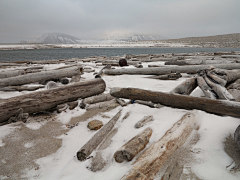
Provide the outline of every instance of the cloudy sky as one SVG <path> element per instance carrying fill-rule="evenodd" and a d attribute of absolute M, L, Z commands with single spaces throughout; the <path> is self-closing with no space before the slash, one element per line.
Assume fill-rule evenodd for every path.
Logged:
<path fill-rule="evenodd" d="M 45 33 L 54 32 L 65 33 L 83 39 L 88 39 L 102 34 L 119 33 L 135 33 L 154 34 L 171 38 L 177 38 L 197 36 L 204 36 L 235 33 L 240 33 L 240 0 L 0 0 L 0 43 L 11 43 L 18 42 L 22 40 L 33 40 L 40 37 Z"/>

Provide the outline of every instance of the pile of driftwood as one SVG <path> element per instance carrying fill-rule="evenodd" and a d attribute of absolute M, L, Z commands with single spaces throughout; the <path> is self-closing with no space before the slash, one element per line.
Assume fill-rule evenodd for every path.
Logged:
<path fill-rule="evenodd" d="M 196 109 L 219 115 L 227 115 L 236 117 L 240 117 L 240 66 L 238 54 L 210 53 L 199 53 L 197 57 L 196 54 L 138 55 L 126 55 L 122 58 L 118 57 L 93 57 L 81 59 L 61 60 L 55 60 L 54 63 L 63 62 L 69 66 L 49 71 L 42 71 L 43 66 L 36 66 L 9 71 L 0 72 L 0 91 L 21 91 L 26 90 L 35 92 L 7 99 L 0 99 L 0 121 L 1 125 L 21 120 L 25 121 L 31 113 L 48 110 L 55 109 L 60 112 L 80 106 L 88 111 L 99 109 L 113 108 L 119 106 L 126 106 L 131 103 L 137 103 L 154 108 L 160 108 L 164 106 L 169 106 L 175 108 L 180 108 L 189 110 Z M 153 179 L 169 157 L 182 145 L 183 145 L 195 127 L 195 115 L 192 113 L 187 113 L 167 131 L 163 137 L 146 148 L 152 135 L 153 130 L 147 126 L 149 122 L 154 120 L 153 116 L 145 116 L 137 122 L 133 128 L 144 128 L 140 133 L 130 139 L 116 151 L 111 159 L 102 156 L 103 151 L 109 146 L 113 137 L 119 130 L 114 126 L 117 122 L 122 123 L 128 118 L 131 112 L 127 112 L 124 116 L 121 116 L 122 112 L 121 109 L 108 123 L 101 127 L 77 153 L 78 160 L 82 161 L 89 160 L 92 164 L 87 168 L 95 172 L 107 168 L 112 159 L 119 163 L 126 161 L 134 161 L 130 170 L 121 179 Z M 100 76 L 105 75 L 138 74 L 153 75 L 147 78 L 165 80 L 175 80 L 182 77 L 181 73 L 195 74 L 194 78 L 188 79 L 173 89 L 170 93 L 133 88 L 112 88 L 110 93 L 103 93 L 106 88 L 106 84 Z M 96 66 L 100 65 L 105 67 L 95 74 L 95 78 L 91 80 L 79 82 L 82 72 L 95 72 L 93 68 L 84 65 L 85 62 L 95 62 Z M 176 162 L 170 167 L 166 171 L 161 179 L 179 179 L 181 175 L 182 171 L 174 172 L 174 167 L 180 165 Z M 160 67 L 153 67 L 143 68 L 142 64 L 146 62 L 158 62 L 163 60 L 166 66 Z M 190 95 L 198 86 L 201 89 L 205 97 L 194 97 Z M 110 66 L 127 66 L 132 64 L 136 68 L 118 69 L 114 69 Z M 240 128 L 238 127 L 235 134 L 235 141 L 240 144 Z M 22 63 L 1 63 L 0 66 L 15 66 Z M 30 86 L 26 84 L 38 82 L 38 86 Z M 84 64 L 79 67 L 79 60 Z M 45 88 L 44 90 L 34 91 L 40 88 Z M 95 157 L 90 156 L 95 151 Z M 40 62 L 37 63 L 49 63 L 48 61 Z M 61 81 L 61 85 L 57 84 Z"/>

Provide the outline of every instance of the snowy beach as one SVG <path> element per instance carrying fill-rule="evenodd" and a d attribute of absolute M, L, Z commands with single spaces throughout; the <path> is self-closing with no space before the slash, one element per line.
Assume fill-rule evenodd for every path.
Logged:
<path fill-rule="evenodd" d="M 240 179 L 240 172 L 230 167 L 240 167 L 240 149 L 233 140 L 235 130 L 240 125 L 240 119 L 236 117 L 212 114 L 206 112 L 201 110 L 193 110 L 179 109 L 165 106 L 158 108 L 153 108 L 142 104 L 134 103 L 130 103 L 123 107 L 118 104 L 113 107 L 91 110 L 82 109 L 78 106 L 71 110 L 69 108 L 59 113 L 55 110 L 48 112 L 34 113 L 29 116 L 25 123 L 21 121 L 0 126 L 0 147 L 1 151 L 0 155 L 1 159 L 0 179 L 32 179 L 53 180 L 62 179 L 73 180 L 77 179 L 86 180 L 113 180 L 121 179 L 134 166 L 134 162 L 153 144 L 163 137 L 167 131 L 187 113 L 190 113 L 194 115 L 195 126 L 185 143 L 176 150 L 167 160 L 153 179 L 157 180 L 161 179 L 168 166 L 174 160 L 178 162 L 182 169 L 180 179 L 192 179 L 217 180 L 222 179 L 231 180 Z M 121 116 L 113 128 L 117 128 L 117 133 L 113 137 L 111 143 L 108 147 L 101 151 L 103 159 L 107 162 L 105 167 L 96 173 L 89 170 L 92 160 L 91 156 L 95 156 L 98 151 L 93 151 L 87 160 L 83 161 L 79 161 L 76 154 L 99 130 L 95 131 L 87 128 L 88 123 L 93 120 L 102 120 L 103 126 L 107 124 L 121 109 Z M 101 77 L 106 84 L 104 94 L 109 93 L 111 89 L 116 87 L 125 88 L 137 88 L 146 90 L 157 91 L 168 93 L 186 80 L 196 77 L 196 74 L 186 73 L 181 73 L 182 77 L 174 80 L 164 80 L 148 78 L 152 75 L 137 74 L 109 75 L 103 73 Z M 119 61 L 119 57 L 93 57 L 89 58 L 77 58 L 62 60 L 54 64 L 41 62 L 28 64 L 21 64 L 21 66 L 2 66 L 1 71 L 10 71 L 33 67 L 42 66 L 42 71 L 50 71 L 68 66 L 81 66 L 84 72 L 81 76 L 80 82 L 87 82 L 95 78 L 94 72 L 99 72 L 105 65 L 102 61 L 111 61 L 110 66 Z M 146 147 L 129 162 L 117 163 L 113 157 L 115 152 L 128 141 L 148 127 L 152 129 L 152 134 Z M 164 65 L 168 58 L 176 58 L 171 54 L 145 56 L 145 59 L 140 56 L 132 57 L 129 62 L 137 61 L 141 64 L 143 69 L 153 66 L 162 67 L 175 67 L 178 65 Z M 227 60 L 232 61 L 232 57 L 226 57 L 212 53 L 202 53 L 195 53 L 174 55 L 177 57 L 184 57 L 185 61 L 198 60 Z M 0 91 L 0 103 L 5 99 L 32 93 L 32 91 Z M 153 121 L 138 129 L 134 128 L 135 124 L 145 116 L 153 116 Z M 204 92 L 198 87 L 189 95 L 193 97 L 204 97 Z M 113 66 L 114 70 L 123 69 L 136 69 L 135 64 L 123 67 Z M 238 64 L 239 58 L 239 52 L 235 52 L 236 57 L 233 64 Z M 34 91 L 36 92 L 47 90 L 46 86 Z M 28 84 L 28 86 L 35 86 L 40 84 L 38 82 Z M 68 86 L 57 82 L 57 87 Z M 130 114 L 124 121 L 123 118 L 129 111 Z M 77 99 L 80 105 L 83 99 Z M 123 99 L 128 103 L 130 99 Z M 70 81 L 70 85 L 75 83 Z"/>

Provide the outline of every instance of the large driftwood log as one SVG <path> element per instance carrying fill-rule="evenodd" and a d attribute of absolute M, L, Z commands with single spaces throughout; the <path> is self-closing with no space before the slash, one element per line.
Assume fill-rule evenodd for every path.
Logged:
<path fill-rule="evenodd" d="M 92 158 L 91 166 L 87 168 L 94 172 L 98 171 L 102 169 L 107 165 L 108 161 L 105 160 L 102 156 L 102 151 L 105 149 L 111 144 L 112 140 L 111 140 L 114 135 L 118 132 L 118 129 L 116 128 L 112 130 L 108 133 L 107 137 L 100 143 L 101 144 L 97 147 L 96 151 L 96 155 Z"/>
<path fill-rule="evenodd" d="M 82 67 L 71 67 L 73 68 L 68 68 L 64 69 L 47 71 L 37 73 L 33 73 L 19 76 L 15 77 L 11 77 L 2 79 L 0 79 L 0 87 L 12 86 L 16 85 L 20 85 L 32 83 L 42 81 L 46 81 L 52 79 L 57 79 L 65 77 L 71 77 L 78 74 L 81 74 L 82 70 Z"/>
<path fill-rule="evenodd" d="M 0 72 L 0 79 L 5 78 L 13 77 L 25 74 L 25 71 L 23 70 L 13 70 L 11 71 L 6 71 Z"/>
<path fill-rule="evenodd" d="M 103 139 L 107 137 L 108 134 L 112 129 L 116 123 L 119 118 L 121 114 L 121 109 L 111 120 L 96 133 L 77 153 L 77 156 L 78 160 L 82 161 L 86 160 L 86 159 L 97 147 L 103 140 Z"/>
<path fill-rule="evenodd" d="M 208 65 L 213 64 L 211 65 L 218 64 L 223 64 L 238 63 L 234 60 L 224 60 L 226 59 L 220 60 L 211 60 L 195 59 L 193 60 L 185 60 L 173 61 L 169 61 L 165 62 L 165 65 Z"/>
<path fill-rule="evenodd" d="M 174 124 L 172 128 L 168 130 L 162 138 L 156 142 L 151 145 L 133 164 L 132 168 L 123 178 L 122 176 L 122 180 L 134 179 L 135 180 L 150 180 L 154 179 L 157 173 L 167 159 L 169 157 L 182 145 L 183 145 L 191 133 L 193 129 L 195 121 L 195 117 L 193 114 L 187 113 L 180 120 Z"/>
<path fill-rule="evenodd" d="M 130 140 L 114 153 L 114 160 L 115 158 L 116 162 L 121 163 L 125 160 L 127 161 L 131 161 L 137 154 L 145 148 L 148 143 L 150 138 L 152 134 L 152 129 L 150 128 L 146 128 L 145 130 L 134 137 Z"/>
<path fill-rule="evenodd" d="M 105 91 L 106 84 L 102 79 L 98 78 L 99 79 L 95 79 L 87 81 L 64 86 L 48 90 L 39 91 L 7 99 L 1 100 L 0 107 L 0 122 L 7 121 L 11 116 L 15 114 L 18 109 L 22 108 L 24 113 L 32 113 L 41 111 L 48 110 L 57 106 L 58 105 L 63 103 L 77 100 L 79 98 L 83 98 L 99 94 Z"/>
<path fill-rule="evenodd" d="M 153 91 L 134 88 L 112 88 L 110 92 L 111 95 L 118 98 L 124 98 L 134 100 L 140 100 L 151 101 L 154 103 L 159 103 L 163 105 L 172 107 L 177 108 L 190 109 L 195 109 L 202 110 L 207 112 L 216 114 L 221 115 L 227 115 L 236 117 L 240 117 L 240 103 L 238 102 L 229 101 L 223 100 L 217 100 L 205 98 L 195 97 L 184 95 L 173 94 Z"/>
<path fill-rule="evenodd" d="M 195 78 L 190 78 L 192 79 L 188 79 L 184 81 L 184 82 L 180 84 L 171 91 L 171 93 L 181 94 L 183 95 L 187 95 L 191 94 L 191 93 L 197 86 L 197 79 Z"/>
<path fill-rule="evenodd" d="M 205 69 L 211 67 L 208 65 L 192 65 L 190 66 L 173 66 L 169 67 L 169 66 L 164 67 L 146 68 L 139 68 L 141 69 L 136 68 L 118 69 L 105 69 L 103 72 L 106 74 L 111 75 L 134 74 L 154 75 L 159 75 L 175 73 L 196 73 L 198 69 Z M 222 69 L 240 69 L 240 63 L 234 63 L 230 64 L 215 64 L 214 67 Z"/>

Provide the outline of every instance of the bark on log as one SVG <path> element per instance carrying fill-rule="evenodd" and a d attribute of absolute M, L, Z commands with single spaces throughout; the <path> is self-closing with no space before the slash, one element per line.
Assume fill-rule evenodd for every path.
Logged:
<path fill-rule="evenodd" d="M 234 140 L 239 147 L 240 147 L 240 124 L 235 131 L 234 136 Z"/>
<path fill-rule="evenodd" d="M 157 173 L 167 159 L 169 157 L 182 145 L 184 144 L 188 137 L 191 133 L 193 129 L 195 118 L 194 114 L 186 113 L 180 120 L 174 124 L 172 128 L 168 130 L 162 138 L 156 142 L 151 145 L 133 164 L 132 168 L 123 178 L 122 176 L 121 180 L 135 179 L 133 180 L 150 180 L 154 179 Z"/>
<path fill-rule="evenodd" d="M 25 74 L 25 71 L 23 70 L 11 70 L 13 71 L 8 71 L 0 72 L 0 79 L 5 78 L 13 77 Z"/>
<path fill-rule="evenodd" d="M 0 122 L 7 121 L 18 109 L 22 108 L 25 113 L 32 113 L 47 110 L 57 106 L 58 105 L 67 102 L 73 101 L 79 98 L 83 98 L 99 94 L 105 91 L 106 85 L 102 79 L 98 78 L 84 82 L 77 83 L 56 88 L 53 89 L 40 91 L 11 98 L 7 99 L 1 100 L 0 107 Z"/>
<path fill-rule="evenodd" d="M 82 68 L 80 67 L 71 67 L 73 68 L 68 68 L 64 69 L 47 71 L 36 73 L 28 74 L 15 77 L 11 77 L 2 79 L 0 79 L 0 87 L 4 87 L 8 86 L 19 85 L 27 84 L 42 81 L 46 81 L 52 79 L 57 79 L 65 77 L 71 77 L 78 74 L 81 74 L 82 70 Z"/>
<path fill-rule="evenodd" d="M 188 79 L 182 83 L 180 84 L 171 91 L 170 93 L 174 93 L 173 94 L 175 93 L 178 94 L 187 95 L 191 94 L 191 93 L 197 86 L 197 79 L 195 78 L 191 78 L 193 79 Z"/>
<path fill-rule="evenodd" d="M 157 92 L 148 90 L 144 90 L 135 88 L 112 88 L 110 92 L 111 95 L 118 98 L 124 98 L 133 100 L 137 99 L 138 100 L 151 101 L 154 103 L 159 103 L 163 105 L 168 106 L 175 108 L 190 109 L 188 110 L 196 109 L 205 111 L 211 113 L 221 115 L 227 115 L 236 117 L 240 117 L 240 103 L 238 102 L 229 101 L 223 100 L 217 100 L 205 98 L 195 97 L 183 95 L 172 94 L 161 92 Z"/>
<path fill-rule="evenodd" d="M 118 132 L 118 129 L 116 128 L 112 130 L 108 133 L 108 134 L 106 138 L 103 140 L 97 148 L 96 151 L 97 151 L 95 156 L 92 158 L 91 167 L 87 168 L 94 172 L 98 171 L 102 169 L 106 166 L 108 162 L 104 159 L 103 159 L 102 155 L 102 151 L 107 148 L 111 144 L 112 140 L 111 140 L 114 135 Z"/>
<path fill-rule="evenodd" d="M 149 122 L 154 120 L 152 115 L 148 116 L 144 116 L 143 119 L 142 119 L 136 123 L 134 127 L 137 128 L 143 127 L 145 125 Z"/>
<path fill-rule="evenodd" d="M 145 130 L 134 137 L 130 140 L 114 153 L 114 158 L 116 162 L 121 163 L 125 160 L 127 161 L 131 161 L 137 154 L 145 148 L 148 143 L 150 138 L 152 134 L 152 129 L 150 128 L 146 128 Z"/>
<path fill-rule="evenodd" d="M 175 73 L 196 73 L 198 69 L 205 69 L 210 67 L 212 66 L 206 65 L 192 65 L 190 66 L 170 66 L 172 67 L 167 66 L 163 67 L 147 68 L 139 68 L 141 69 L 136 68 L 118 69 L 106 69 L 103 71 L 105 74 L 112 75 L 132 74 L 136 74 L 153 75 L 159 75 Z M 240 63 L 234 63 L 230 64 L 215 64 L 214 67 L 222 69 L 240 69 Z"/>
<path fill-rule="evenodd" d="M 86 160 L 86 159 L 97 147 L 99 145 L 112 129 L 116 123 L 119 118 L 121 114 L 121 109 L 111 120 L 96 133 L 77 153 L 77 156 L 78 160 L 82 161 Z"/>

